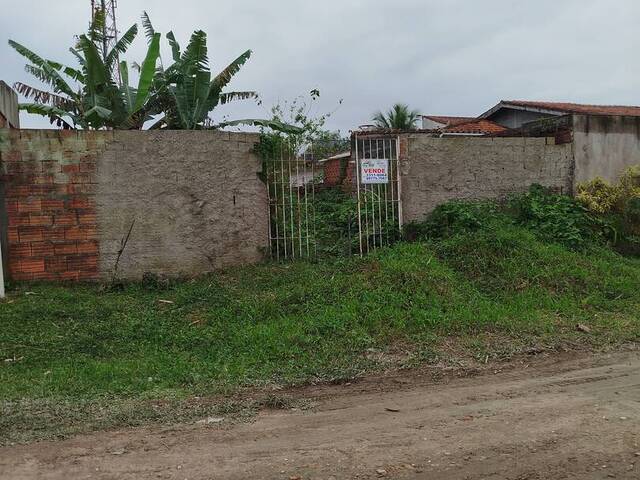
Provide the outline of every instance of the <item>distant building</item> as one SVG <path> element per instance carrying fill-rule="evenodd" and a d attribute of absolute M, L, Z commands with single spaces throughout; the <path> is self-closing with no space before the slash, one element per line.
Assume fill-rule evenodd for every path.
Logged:
<path fill-rule="evenodd" d="M 574 114 L 640 117 L 640 106 L 612 106 L 580 104 L 561 102 L 547 102 L 512 100 L 503 100 L 499 103 L 478 117 L 479 119 L 488 120 L 510 129 L 518 129 L 527 124 L 538 120 Z"/>
<path fill-rule="evenodd" d="M 18 97 L 15 91 L 8 86 L 5 82 L 0 81 L 0 128 L 13 128 L 15 129 L 20 128 L 18 104 Z"/>

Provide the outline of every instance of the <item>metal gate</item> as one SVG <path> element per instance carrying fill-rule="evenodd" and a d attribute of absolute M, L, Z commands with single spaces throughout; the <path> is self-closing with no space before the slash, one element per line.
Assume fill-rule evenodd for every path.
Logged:
<path fill-rule="evenodd" d="M 398 171 L 399 163 L 399 136 L 373 136 L 355 134 L 355 171 L 357 195 L 359 242 L 360 255 L 365 254 L 376 248 L 391 244 L 401 237 L 402 221 L 401 184 Z"/>
<path fill-rule="evenodd" d="M 327 188 L 322 182 L 322 162 L 318 163 L 311 145 L 302 152 L 295 146 L 283 139 L 264 160 L 264 170 L 269 202 L 269 249 L 271 257 L 276 261 L 318 258 L 318 241 L 323 242 L 320 251 L 324 252 L 327 241 L 322 233 L 328 225 L 318 225 L 316 195 L 321 197 Z M 346 175 L 348 185 L 339 186 L 348 191 L 349 204 L 353 206 L 353 214 L 349 213 L 346 236 L 349 244 L 348 253 L 364 255 L 377 248 L 392 244 L 400 238 L 402 223 L 401 185 L 399 179 L 399 137 L 387 135 L 368 135 L 363 133 L 354 135 L 351 160 L 347 169 L 351 173 Z M 321 213 L 327 206 L 318 198 Z M 320 214 L 319 221 L 323 221 Z"/>
<path fill-rule="evenodd" d="M 313 158 L 308 158 L 305 154 L 301 153 L 290 143 L 283 141 L 277 147 L 271 156 L 265 160 L 264 164 L 269 202 L 269 246 L 271 257 L 276 260 L 301 259 L 315 258 L 316 252 L 314 199 L 315 195 L 315 170 Z"/>

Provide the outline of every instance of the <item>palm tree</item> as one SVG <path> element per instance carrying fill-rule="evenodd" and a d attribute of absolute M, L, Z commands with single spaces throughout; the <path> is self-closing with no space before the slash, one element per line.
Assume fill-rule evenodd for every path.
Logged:
<path fill-rule="evenodd" d="M 48 117 L 51 122 L 68 129 L 76 128 L 93 129 L 107 128 L 122 129 L 140 129 L 154 112 L 151 89 L 160 47 L 160 34 L 154 35 L 150 42 L 146 57 L 140 69 L 140 76 L 137 88 L 130 87 L 126 61 L 116 65 L 119 56 L 125 53 L 138 33 L 138 25 L 131 26 L 111 50 L 105 54 L 102 49 L 104 13 L 98 13 L 87 34 L 80 35 L 75 48 L 69 49 L 80 64 L 79 69 L 66 66 L 54 61 L 44 59 L 17 42 L 9 39 L 9 45 L 31 62 L 25 67 L 26 71 L 51 87 L 52 93 L 19 82 L 14 85 L 18 92 L 31 99 L 34 103 L 23 103 L 19 106 L 21 110 Z M 119 70 L 123 81 L 117 82 L 114 78 L 114 73 Z"/>
<path fill-rule="evenodd" d="M 385 114 L 381 111 L 375 113 L 372 120 L 380 128 L 398 130 L 410 130 L 415 129 L 415 125 L 418 121 L 420 117 L 420 113 L 416 110 L 410 110 L 409 106 L 405 104 L 396 104 Z"/>

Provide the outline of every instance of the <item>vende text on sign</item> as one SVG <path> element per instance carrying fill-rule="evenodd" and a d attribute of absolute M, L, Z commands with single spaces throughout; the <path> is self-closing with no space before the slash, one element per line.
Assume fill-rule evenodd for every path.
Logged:
<path fill-rule="evenodd" d="M 389 159 L 367 159 L 365 160 L 361 160 L 361 180 L 363 184 L 385 184 L 389 182 Z"/>

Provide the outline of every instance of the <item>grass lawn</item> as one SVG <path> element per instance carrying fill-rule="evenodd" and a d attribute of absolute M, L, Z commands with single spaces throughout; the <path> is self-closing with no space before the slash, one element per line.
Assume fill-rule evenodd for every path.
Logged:
<path fill-rule="evenodd" d="M 228 394 L 246 386 L 341 380 L 383 367 L 380 358 L 370 352 L 404 352 L 397 366 L 442 359 L 442 342 L 455 337 L 469 354 L 481 358 L 503 357 L 525 348 L 578 344 L 592 348 L 607 347 L 640 340 L 640 259 L 623 257 L 602 246 L 577 253 L 555 244 L 541 242 L 525 228 L 509 225 L 499 229 L 460 234 L 436 241 L 398 244 L 366 257 L 282 265 L 267 264 L 220 272 L 204 278 L 159 287 L 134 284 L 113 291 L 94 286 L 22 286 L 10 289 L 8 302 L 0 303 L 0 444 L 80 431 L 159 421 L 177 421 L 237 408 L 229 403 L 195 404 L 189 399 Z M 577 323 L 588 325 L 591 333 L 578 332 Z"/>

